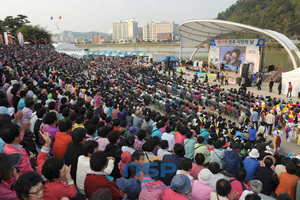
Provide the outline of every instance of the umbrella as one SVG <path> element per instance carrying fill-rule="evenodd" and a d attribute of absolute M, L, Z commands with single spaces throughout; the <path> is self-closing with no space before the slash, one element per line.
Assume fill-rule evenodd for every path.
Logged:
<path fill-rule="evenodd" d="M 127 52 L 123 51 L 125 52 L 121 52 L 119 55 L 119 57 L 130 57 L 132 56 L 127 53 Z"/>
<path fill-rule="evenodd" d="M 24 42 L 24 44 L 32 44 L 29 42 Z"/>
<path fill-rule="evenodd" d="M 148 54 L 146 52 L 142 52 L 137 55 L 141 56 L 146 56 Z"/>

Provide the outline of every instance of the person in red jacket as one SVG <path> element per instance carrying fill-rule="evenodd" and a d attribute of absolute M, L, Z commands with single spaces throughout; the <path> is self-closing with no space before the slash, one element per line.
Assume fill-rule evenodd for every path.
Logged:
<path fill-rule="evenodd" d="M 66 197 L 72 199 L 76 197 L 76 190 L 74 182 L 71 177 L 70 171 L 72 166 L 65 166 L 63 159 L 55 157 L 47 159 L 47 156 L 50 150 L 51 141 L 50 134 L 46 132 L 44 133 L 40 132 L 45 142 L 45 144 L 42 149 L 38 156 L 37 161 L 38 169 L 39 173 L 43 175 L 50 183 L 45 184 L 43 190 L 44 194 L 43 195 L 43 200 L 49 200 L 60 199 Z"/>
<path fill-rule="evenodd" d="M 64 118 L 58 122 L 59 131 L 56 133 L 55 138 L 54 146 L 53 147 L 54 157 L 58 157 L 63 159 L 66 151 L 70 142 L 72 142 L 72 138 L 70 134 L 71 134 L 72 130 L 72 121 L 68 118 Z"/>
<path fill-rule="evenodd" d="M 123 190 L 118 190 L 117 187 L 116 182 L 110 181 L 105 177 L 108 174 L 104 172 L 105 170 L 109 165 L 108 164 L 108 160 L 112 158 L 111 157 L 107 157 L 104 151 L 98 151 L 93 154 L 90 159 L 90 163 L 91 171 L 87 173 L 87 176 L 85 180 L 84 185 L 85 192 L 88 198 L 92 198 L 91 197 L 96 191 L 100 189 L 107 188 L 111 191 L 112 199 L 117 200 L 121 198 L 127 198 L 127 194 L 122 191 Z"/>

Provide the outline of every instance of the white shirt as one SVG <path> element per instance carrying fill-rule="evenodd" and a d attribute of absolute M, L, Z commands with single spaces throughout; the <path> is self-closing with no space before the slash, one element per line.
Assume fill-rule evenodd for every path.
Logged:
<path fill-rule="evenodd" d="M 132 148 L 127 146 L 122 146 L 122 149 L 121 147 L 122 152 L 128 151 L 129 152 L 131 153 L 129 154 L 134 154 L 132 153 L 136 150 Z"/>
<path fill-rule="evenodd" d="M 87 172 L 91 170 L 90 167 L 90 158 L 83 155 L 80 155 L 78 159 L 77 169 L 76 176 L 76 184 L 78 189 L 81 193 L 85 195 L 84 187 L 84 183 L 86 176 Z"/>
<path fill-rule="evenodd" d="M 173 150 L 175 143 L 175 136 L 171 133 L 163 133 L 163 136 L 162 134 L 161 140 L 167 140 L 169 145 L 169 146 L 168 150 L 171 151 Z"/>
<path fill-rule="evenodd" d="M 30 121 L 31 124 L 30 129 L 32 133 L 34 132 L 34 128 L 35 122 L 36 122 L 38 118 L 36 114 L 36 111 L 33 113 L 32 114 Z"/>
<path fill-rule="evenodd" d="M 163 156 L 169 154 L 170 154 L 172 153 L 165 149 L 159 149 L 157 152 L 157 157 L 158 157 L 162 160 L 163 160 Z"/>

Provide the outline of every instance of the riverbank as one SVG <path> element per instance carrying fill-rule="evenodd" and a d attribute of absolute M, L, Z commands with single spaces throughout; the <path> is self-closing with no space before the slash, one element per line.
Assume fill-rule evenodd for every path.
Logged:
<path fill-rule="evenodd" d="M 159 48 L 166 47 L 180 47 L 180 43 L 178 42 L 155 42 L 151 43 L 144 42 L 140 43 L 118 43 L 97 44 L 93 44 L 75 45 L 79 48 L 85 49 L 96 48 L 104 48 L 109 47 L 107 48 L 116 47 L 116 48 L 120 47 L 124 48 L 125 47 L 131 48 L 140 47 L 155 47 Z"/>

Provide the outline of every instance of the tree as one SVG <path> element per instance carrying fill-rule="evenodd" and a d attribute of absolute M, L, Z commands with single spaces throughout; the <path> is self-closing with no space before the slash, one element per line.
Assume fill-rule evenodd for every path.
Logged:
<path fill-rule="evenodd" d="M 30 23 L 27 16 L 20 14 L 16 16 L 18 17 L 13 18 L 15 17 L 11 16 L 7 16 L 4 20 L 2 24 L 3 24 L 4 30 L 9 32 L 14 36 L 16 37 L 17 35 L 17 29 L 18 29 L 27 24 Z M 1 27 L 0 30 L 1 32 Z"/>
<path fill-rule="evenodd" d="M 17 30 L 17 32 L 21 32 L 22 33 L 25 40 L 34 40 L 36 38 L 37 40 L 51 37 L 51 35 L 45 28 L 41 27 L 38 25 L 33 26 L 31 25 L 23 25 L 22 27 Z"/>

